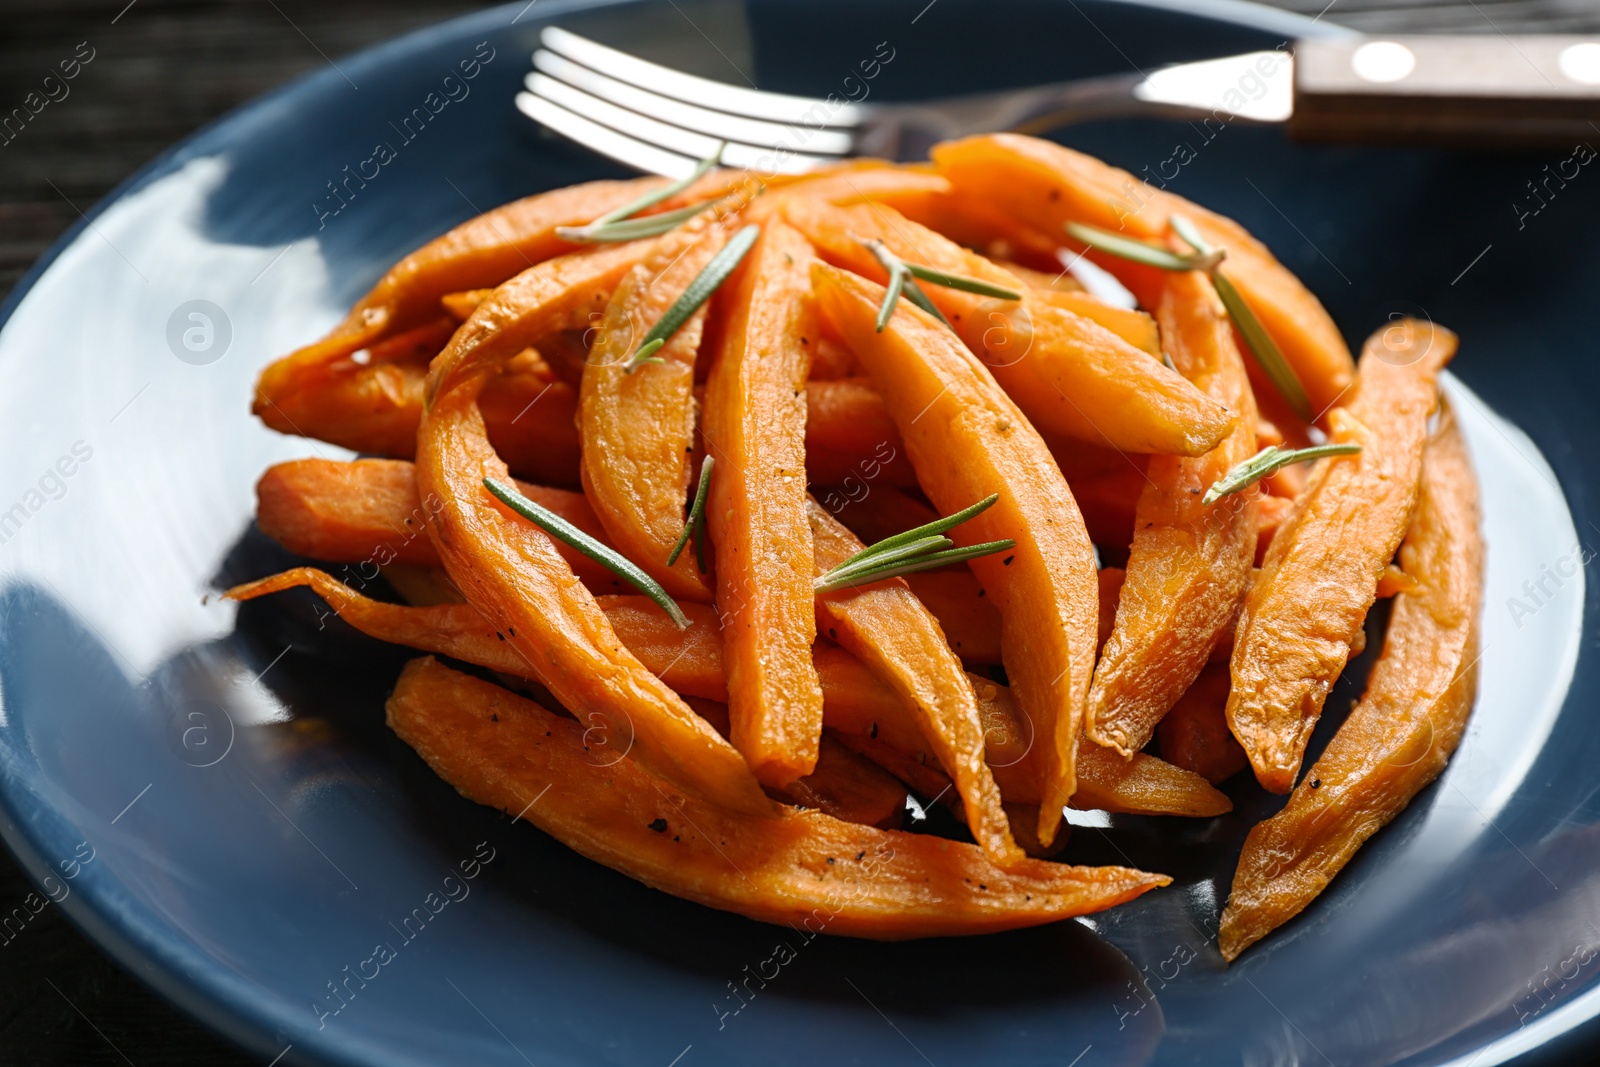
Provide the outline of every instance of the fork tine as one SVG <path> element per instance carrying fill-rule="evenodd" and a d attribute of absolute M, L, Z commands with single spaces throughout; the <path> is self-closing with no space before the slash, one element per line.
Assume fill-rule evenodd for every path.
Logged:
<path fill-rule="evenodd" d="M 620 107 L 538 72 L 527 75 L 526 83 L 533 96 L 644 143 L 692 159 L 709 157 L 719 149 L 720 139 L 677 127 Z M 832 160 L 828 157 L 781 151 L 769 146 L 728 143 L 721 151 L 720 162 L 733 167 L 746 167 L 773 173 L 799 173 Z"/>
<path fill-rule="evenodd" d="M 675 100 L 617 80 L 548 51 L 540 50 L 533 55 L 534 67 L 544 74 L 614 104 L 677 126 L 728 141 L 763 146 L 786 144 L 820 155 L 844 155 L 851 152 L 854 138 L 844 131 L 795 126 L 735 116 Z"/>
<path fill-rule="evenodd" d="M 821 125 L 843 128 L 859 127 L 866 119 L 860 106 L 849 102 L 832 105 L 824 100 L 742 88 L 683 73 L 634 57 L 557 27 L 546 27 L 541 34 L 541 44 L 548 50 L 592 69 L 605 71 L 611 78 L 672 98 L 733 115 L 781 123 L 806 125 L 816 129 L 819 116 L 825 120 Z"/>
<path fill-rule="evenodd" d="M 519 92 L 514 100 L 517 108 L 535 121 L 592 150 L 641 171 L 678 179 L 689 177 L 696 165 L 696 160 L 663 149 L 602 126 L 549 101 L 527 92 Z"/>

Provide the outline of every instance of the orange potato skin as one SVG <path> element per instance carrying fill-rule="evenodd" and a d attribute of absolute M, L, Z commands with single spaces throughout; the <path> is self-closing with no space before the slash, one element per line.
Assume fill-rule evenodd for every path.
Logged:
<path fill-rule="evenodd" d="M 685 552 L 669 567 L 666 561 L 684 525 L 695 433 L 694 377 L 697 355 L 708 309 L 702 304 L 655 354 L 660 361 L 627 370 L 628 361 L 650 330 L 730 238 L 735 221 L 717 222 L 704 214 L 659 239 L 651 253 L 625 276 L 608 304 L 581 376 L 578 419 L 582 458 L 580 468 L 585 494 L 620 551 L 658 581 L 673 598 L 710 601 L 713 588 L 698 571 L 695 553 Z"/>
<path fill-rule="evenodd" d="M 767 223 L 736 279 L 728 281 L 721 347 L 707 379 L 702 422 L 707 449 L 715 458 L 706 515 L 716 561 L 716 599 L 722 619 L 732 741 L 766 784 L 785 784 L 815 769 L 823 716 L 823 697 L 810 652 L 815 633 L 814 560 L 806 497 L 804 384 L 811 358 L 802 342 L 812 256 L 808 243 L 779 219 Z"/>
<path fill-rule="evenodd" d="M 964 673 L 935 618 L 899 578 L 816 595 L 815 610 L 818 629 L 851 652 L 917 712 L 923 735 L 939 763 L 954 780 L 974 839 L 997 864 L 1008 865 L 1021 858 L 1002 808 L 1000 791 L 985 761 L 984 732 L 977 703 L 965 682 Z M 817 576 L 838 565 L 865 547 L 853 534 L 812 500 L 808 510 Z"/>
<path fill-rule="evenodd" d="M 1231 680 L 1227 663 L 1211 663 L 1203 669 L 1193 684 L 1178 700 L 1162 720 L 1156 732 L 1162 758 L 1175 765 L 1197 773 L 1213 784 L 1220 783 L 1248 767 L 1248 758 L 1228 728 L 1225 711 Z"/>
<path fill-rule="evenodd" d="M 674 798 L 670 786 L 629 757 L 601 769 L 586 759 L 583 724 L 560 717 L 493 685 L 424 659 L 408 665 L 387 705 L 388 724 L 441 776 L 470 799 L 521 816 L 587 857 L 674 895 L 762 921 L 818 932 L 886 940 L 992 932 L 1054 921 L 1120 904 L 1171 879 L 1122 868 L 1081 868 L 1027 859 L 1009 871 L 996 867 L 973 845 L 841 822 L 819 812 L 788 809 L 758 816 L 730 811 L 692 794 Z"/>
<path fill-rule="evenodd" d="M 1416 510 L 1399 553 L 1404 571 L 1416 580 L 1416 588 L 1396 595 L 1384 647 L 1368 681 L 1368 689 L 1280 813 L 1253 828 L 1246 840 L 1220 927 L 1220 951 L 1229 960 L 1298 913 L 1323 890 L 1362 845 L 1441 772 L 1461 738 L 1476 697 L 1483 588 L 1483 553 L 1477 486 L 1463 439 L 1447 409 L 1426 449 Z"/>
<path fill-rule="evenodd" d="M 1009 538 L 1018 542 L 1015 550 L 968 563 L 1003 617 L 1003 661 L 1021 703 L 1040 730 L 1042 797 L 1038 837 L 1044 845 L 1052 843 L 1062 808 L 1075 791 L 1074 764 L 1096 647 L 1097 587 L 1093 549 L 1072 496 L 1044 442 L 984 366 L 941 325 L 903 300 L 883 333 L 873 329 L 883 289 L 860 278 L 819 264 L 813 274 L 819 306 L 872 374 L 900 431 L 923 488 L 935 506 L 947 515 L 997 492 L 998 503 L 950 534 L 958 545 Z"/>
<path fill-rule="evenodd" d="M 940 173 L 948 177 L 958 194 L 989 200 L 1009 215 L 1064 241 L 1064 223 L 1075 221 L 1145 240 L 1163 240 L 1173 212 L 1187 216 L 1211 244 L 1227 250 L 1226 272 L 1275 341 L 1305 387 L 1315 413 L 1335 404 L 1354 380 L 1355 368 L 1348 347 L 1322 304 L 1254 238 L 1237 223 L 1178 196 L 1146 185 L 1131 174 L 1049 141 L 1004 132 L 935 145 L 931 153 Z M 1162 272 L 1120 260 L 1095 258 L 1119 276 L 1148 308 L 1156 305 Z"/>
<path fill-rule="evenodd" d="M 1257 545 L 1258 525 L 1254 493 L 1234 493 L 1207 507 L 1201 495 L 1235 466 L 1256 453 L 1255 404 L 1230 321 L 1208 278 L 1197 271 L 1169 275 L 1156 314 L 1176 367 L 1203 391 L 1240 415 L 1236 427 L 1222 443 L 1201 457 L 1152 456 L 1147 464 L 1115 627 L 1097 665 L 1089 697 L 1087 733 L 1093 740 L 1129 756 L 1149 743 L 1160 720 L 1195 681 L 1225 626 L 1232 622 L 1245 591 Z"/>
<path fill-rule="evenodd" d="M 1360 454 L 1318 460 L 1290 518 L 1278 529 L 1241 611 L 1231 661 L 1233 683 L 1227 711 L 1230 729 L 1243 745 L 1262 787 L 1282 794 L 1292 789 L 1307 743 L 1327 695 L 1350 655 L 1376 594 L 1378 582 L 1398 546 L 1416 500 L 1428 419 L 1437 404 L 1437 375 L 1455 351 L 1455 336 L 1444 328 L 1407 319 L 1374 335 L 1363 351 L 1360 378 L 1350 406 L 1333 411 L 1334 439 L 1362 444 Z"/>
<path fill-rule="evenodd" d="M 500 504 L 483 485 L 485 478 L 509 479 L 509 473 L 490 445 L 475 399 L 483 384 L 525 341 L 606 303 L 610 292 L 643 253 L 638 247 L 623 246 L 600 253 L 565 258 L 535 267 L 502 286 L 472 314 L 433 363 L 426 392 L 428 404 L 418 435 L 416 474 L 419 497 L 443 502 L 428 532 L 453 583 L 528 663 L 528 672 L 581 720 L 601 720 L 617 731 L 631 725 L 634 757 L 681 786 L 737 811 L 764 812 L 771 806 L 741 755 L 626 649 L 601 610 L 544 533 Z"/>
<path fill-rule="evenodd" d="M 874 281 L 886 282 L 888 273 L 859 239 L 877 239 L 904 260 L 979 279 L 1021 292 L 1022 301 L 1005 301 L 926 283 L 924 291 L 1038 429 L 1134 452 L 1156 452 L 1197 455 L 1211 449 L 1236 423 L 1235 415 L 1156 359 L 1097 323 L 1035 295 L 1019 279 L 980 256 L 882 207 L 839 208 L 807 201 L 789 201 L 785 216 L 814 243 L 823 259 Z"/>

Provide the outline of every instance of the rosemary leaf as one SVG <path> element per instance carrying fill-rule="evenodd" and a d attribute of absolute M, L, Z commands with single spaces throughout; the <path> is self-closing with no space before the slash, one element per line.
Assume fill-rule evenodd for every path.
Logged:
<path fill-rule="evenodd" d="M 940 286 L 1008 300 L 1021 300 L 1022 294 L 1013 290 L 976 279 L 952 274 L 902 260 L 877 239 L 856 239 L 874 255 L 889 275 L 889 284 L 876 321 L 876 331 L 881 333 L 890 320 L 901 295 L 951 329 L 951 325 L 916 282 L 917 278 Z"/>
<path fill-rule="evenodd" d="M 924 554 L 899 563 L 887 565 L 881 568 L 850 572 L 838 577 L 832 572 L 815 579 L 814 590 L 819 593 L 831 592 L 838 589 L 868 584 L 904 575 L 946 566 L 950 564 L 1015 548 L 1014 540 L 1006 539 L 971 546 Z"/>
<path fill-rule="evenodd" d="M 718 203 L 719 199 L 708 199 L 682 208 L 647 216 L 602 224 L 597 222 L 581 227 L 556 227 L 556 233 L 561 239 L 578 244 L 620 243 L 662 235 Z"/>
<path fill-rule="evenodd" d="M 686 190 L 717 164 L 728 143 L 724 140 L 719 142 L 709 156 L 698 162 L 694 170 L 685 178 L 669 184 L 594 220 L 590 226 L 601 226 L 629 218 Z"/>
<path fill-rule="evenodd" d="M 492 478 L 484 478 L 483 485 L 496 497 L 519 515 L 531 522 L 549 535 L 614 572 L 662 607 L 680 629 L 687 629 L 690 623 L 677 604 L 665 590 L 638 566 L 558 515 L 524 496 L 513 486 Z"/>
<path fill-rule="evenodd" d="M 662 346 L 735 270 L 753 245 L 760 232 L 759 224 L 749 224 L 740 229 L 716 254 L 650 330 L 623 369 L 630 373 Z"/>
<path fill-rule="evenodd" d="M 888 265 L 889 281 L 884 299 L 880 307 L 876 321 L 876 332 L 881 333 L 886 327 L 892 316 L 895 307 L 908 280 L 908 274 L 896 265 Z"/>
<path fill-rule="evenodd" d="M 1220 269 L 1213 268 L 1210 274 L 1219 297 L 1253 357 L 1275 387 L 1303 421 L 1311 422 L 1313 415 L 1304 387 L 1276 344 L 1232 282 Z M 1169 217 L 1169 223 L 1176 234 L 1203 256 L 1215 251 L 1187 216 L 1175 213 Z"/>
<path fill-rule="evenodd" d="M 1209 488 L 1202 499 L 1202 503 L 1209 506 L 1224 496 L 1243 490 L 1263 478 L 1286 466 L 1330 456 L 1355 454 L 1361 452 L 1361 445 L 1353 443 L 1340 443 L 1315 446 L 1297 450 L 1273 446 L 1264 448 L 1250 459 L 1235 466 Z"/>
<path fill-rule="evenodd" d="M 674 566 L 693 533 L 697 540 L 697 559 L 700 571 L 705 573 L 704 556 L 700 546 L 700 529 L 703 524 L 703 515 L 708 496 L 711 476 L 714 465 L 714 457 L 708 454 L 704 459 L 701 469 L 699 483 L 684 528 L 667 559 L 667 567 Z"/>
<path fill-rule="evenodd" d="M 815 591 L 824 592 L 941 566 L 1015 546 L 1010 540 L 965 548 L 953 548 L 953 542 L 944 534 L 994 505 L 999 498 L 997 493 L 953 514 L 884 539 L 860 551 L 814 580 Z"/>
<path fill-rule="evenodd" d="M 1275 342 L 1229 278 L 1220 271 L 1215 271 L 1211 277 L 1220 298 L 1252 355 L 1274 386 L 1303 421 L 1310 423 L 1314 414 L 1303 385 Z"/>
<path fill-rule="evenodd" d="M 909 269 L 903 264 L 902 269 L 906 276 L 904 296 L 916 306 L 926 312 L 948 328 L 954 329 L 946 318 L 932 302 L 910 274 Z"/>
<path fill-rule="evenodd" d="M 869 555 L 864 552 L 856 554 L 826 573 L 829 578 L 857 572 L 874 569 L 914 557 L 954 547 L 954 542 L 946 536 L 934 535 L 915 540 L 887 550 Z"/>
<path fill-rule="evenodd" d="M 1225 251 L 1209 249 L 1192 255 L 1181 255 L 1161 246 L 1130 238 L 1108 231 L 1077 223 L 1068 223 L 1065 228 L 1068 234 L 1080 242 L 1094 249 L 1128 260 L 1168 271 L 1213 270 L 1225 256 Z"/>
<path fill-rule="evenodd" d="M 854 561 L 890 550 L 932 535 L 941 535 L 975 517 L 994 505 L 1000 499 L 997 493 L 953 514 L 884 539 L 863 550 L 839 566 L 844 566 Z"/>
<path fill-rule="evenodd" d="M 1018 301 L 1022 300 L 1022 294 L 1015 290 L 977 279 L 948 273 L 907 261 L 903 263 L 906 269 L 913 277 L 944 287 L 1007 300 Z"/>

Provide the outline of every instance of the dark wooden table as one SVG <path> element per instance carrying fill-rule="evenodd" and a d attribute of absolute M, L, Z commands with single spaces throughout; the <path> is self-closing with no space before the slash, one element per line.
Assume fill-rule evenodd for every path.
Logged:
<path fill-rule="evenodd" d="M 344 54 L 485 5 L 466 0 L 0 0 L 0 112 L 13 107 L 82 42 L 94 55 L 63 100 L 50 105 L 50 121 L 34 123 L 0 149 L 0 295 L 7 292 L 56 238 L 123 178 L 204 123 L 257 95 Z M 0 947 L 0 1065 L 233 1065 L 253 1062 L 168 1005 L 109 959 L 64 920 L 58 910 L 49 906 L 29 923 L 22 936 Z M 1600 2 L 1590 0 L 1270 0 L 1281 6 L 1373 32 L 1600 32 Z M 8 914 L 36 887 L 0 853 L 0 914 Z"/>

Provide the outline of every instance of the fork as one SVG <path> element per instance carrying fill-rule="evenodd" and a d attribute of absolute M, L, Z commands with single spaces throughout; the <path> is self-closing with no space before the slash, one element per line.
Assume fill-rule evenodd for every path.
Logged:
<path fill-rule="evenodd" d="M 1290 47 L 1168 66 L 1162 69 L 914 103 L 871 104 L 796 96 L 739 87 L 675 71 L 554 26 L 545 28 L 516 105 L 526 116 L 584 146 L 642 171 L 681 179 L 721 147 L 719 163 L 776 173 L 796 173 L 849 156 L 868 155 L 897 160 L 921 159 L 938 140 L 1001 130 L 1036 133 L 1082 121 L 1128 117 L 1183 119 L 1212 124 L 1286 124 L 1291 134 L 1307 138 L 1376 141 L 1433 140 L 1488 145 L 1567 144 L 1594 136 L 1600 122 L 1600 38 L 1552 35 L 1513 37 L 1408 37 L 1374 40 L 1351 34 L 1299 40 Z"/>

